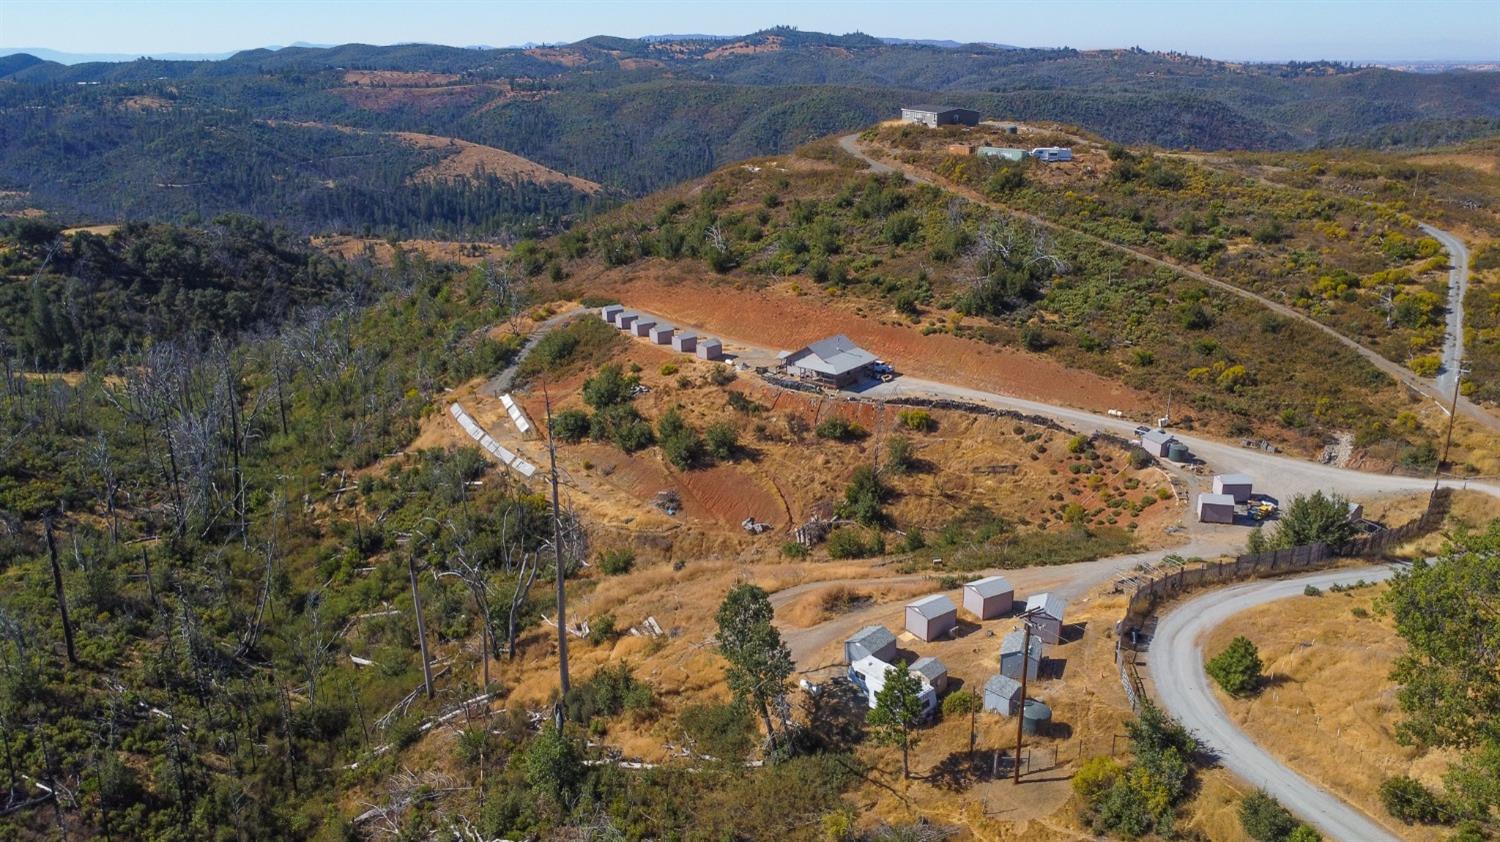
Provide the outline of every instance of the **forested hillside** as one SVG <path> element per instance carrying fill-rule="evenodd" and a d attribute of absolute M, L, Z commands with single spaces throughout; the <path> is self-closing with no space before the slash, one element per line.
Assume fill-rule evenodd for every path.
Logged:
<path fill-rule="evenodd" d="M 813 138 L 892 117 L 902 102 L 937 99 L 974 107 L 997 119 L 1052 120 L 1075 124 L 1123 142 L 1182 148 L 1290 149 L 1320 144 L 1420 144 L 1449 141 L 1500 130 L 1500 75 L 1481 73 L 1415 74 L 1331 64 L 1246 65 L 1134 50 L 1025 50 L 977 45 L 949 48 L 775 29 L 730 41 L 651 41 L 601 37 L 552 48 L 476 50 L 420 45 L 252 50 L 221 61 L 61 65 L 12 56 L 0 68 L 0 190 L 23 192 L 21 202 L 94 220 L 136 217 L 185 222 L 226 211 L 271 214 L 297 230 L 511 238 L 563 226 L 595 202 L 563 187 L 488 176 L 415 183 L 411 177 L 441 152 L 411 148 L 375 131 L 411 131 L 492 145 L 629 195 L 643 195 L 737 159 L 788 150 Z"/>

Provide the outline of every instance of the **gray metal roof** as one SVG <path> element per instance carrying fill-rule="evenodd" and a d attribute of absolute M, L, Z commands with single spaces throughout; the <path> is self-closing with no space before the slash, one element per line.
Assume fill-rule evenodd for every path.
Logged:
<path fill-rule="evenodd" d="M 987 598 L 1008 593 L 1013 593 L 1013 586 L 1002 576 L 997 575 L 980 579 L 966 584 L 964 588 L 973 590 L 983 598 Z"/>
<path fill-rule="evenodd" d="M 1203 493 L 1198 496 L 1198 505 L 1222 505 L 1235 506 L 1235 500 L 1232 495 L 1226 494 Z"/>
<path fill-rule="evenodd" d="M 995 695 L 1005 699 L 1011 699 L 1020 693 L 1021 686 L 1019 681 L 1003 674 L 996 674 L 986 681 L 983 692 L 987 695 Z"/>
<path fill-rule="evenodd" d="M 785 357 L 787 364 L 829 375 L 839 375 L 876 362 L 874 355 L 856 345 L 846 335 L 838 334 L 810 344 Z"/>
<path fill-rule="evenodd" d="M 1252 485 L 1253 481 L 1248 475 L 1241 473 L 1219 475 L 1214 478 L 1222 484 L 1229 485 Z"/>
<path fill-rule="evenodd" d="M 1149 430 L 1141 434 L 1141 438 L 1143 442 L 1156 443 L 1166 443 L 1172 441 L 1176 437 L 1162 429 L 1158 428 Z"/>
<path fill-rule="evenodd" d="M 930 683 L 947 674 L 947 668 L 942 662 L 932 656 L 925 656 L 916 660 L 910 665 L 909 670 L 927 679 Z"/>
<path fill-rule="evenodd" d="M 702 344 L 709 345 L 722 345 L 721 340 L 716 338 L 710 337 L 700 337 L 702 340 Z"/>
<path fill-rule="evenodd" d="M 697 336 L 694 332 L 687 330 L 682 330 L 677 333 L 675 337 L 684 339 L 693 338 L 697 338 Z"/>
<path fill-rule="evenodd" d="M 872 651 L 878 650 L 891 643 L 896 641 L 895 635 L 882 625 L 870 625 L 861 629 L 845 642 L 859 644 Z"/>
<path fill-rule="evenodd" d="M 1002 640 L 1000 651 L 1001 656 L 1009 654 L 1019 654 L 1022 648 L 1024 637 L 1023 631 L 1018 629 L 1010 632 Z M 1044 643 L 1038 635 L 1031 635 L 1030 654 L 1033 659 L 1041 659 L 1043 652 Z"/>
<path fill-rule="evenodd" d="M 913 111 L 926 112 L 938 114 L 955 111 L 971 111 L 975 110 L 960 107 L 924 104 L 920 105 L 911 105 L 901 106 L 904 111 Z"/>
<path fill-rule="evenodd" d="M 1062 598 L 1049 592 L 1032 595 L 1027 601 L 1027 611 L 1039 608 L 1049 617 L 1060 621 L 1064 619 L 1066 604 Z"/>
<path fill-rule="evenodd" d="M 907 609 L 914 609 L 922 616 L 930 619 L 951 613 L 956 613 L 957 609 L 955 605 L 945 594 L 935 594 L 913 602 L 907 605 Z"/>

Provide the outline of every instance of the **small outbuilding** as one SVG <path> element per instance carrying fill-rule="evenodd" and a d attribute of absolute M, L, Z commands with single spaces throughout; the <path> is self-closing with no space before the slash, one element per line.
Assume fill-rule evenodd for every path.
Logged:
<path fill-rule="evenodd" d="M 904 668 L 873 657 L 864 657 L 851 664 L 846 674 L 850 682 L 863 691 L 867 698 L 868 706 L 872 709 L 876 707 L 878 694 L 883 689 L 888 671 Z M 930 717 L 937 709 L 937 692 L 931 685 L 925 685 L 920 694 L 924 717 Z"/>
<path fill-rule="evenodd" d="M 1065 619 L 1066 604 L 1060 597 L 1049 592 L 1044 592 L 1030 597 L 1027 602 L 1026 611 L 1035 613 L 1031 615 L 1031 624 L 1034 637 L 1039 637 L 1047 643 L 1056 644 L 1061 643 L 1062 629 Z"/>
<path fill-rule="evenodd" d="M 988 620 L 1008 613 L 1012 608 L 1014 597 L 1013 586 L 1002 576 L 996 575 L 969 582 L 963 587 L 963 603 L 965 610 L 980 620 Z"/>
<path fill-rule="evenodd" d="M 1176 442 L 1176 438 L 1163 429 L 1155 428 L 1146 431 L 1139 436 L 1142 448 L 1155 457 L 1162 458 L 1168 455 L 1171 444 Z"/>
<path fill-rule="evenodd" d="M 638 337 L 648 337 L 651 329 L 656 326 L 656 321 L 642 317 L 636 320 L 632 327 L 634 335 Z"/>
<path fill-rule="evenodd" d="M 1348 503 L 1348 520 L 1356 524 L 1364 519 L 1363 505 L 1352 501 Z"/>
<path fill-rule="evenodd" d="M 940 695 L 947 689 L 948 671 L 945 665 L 939 660 L 930 656 L 924 656 L 916 660 L 909 666 L 909 670 L 920 677 L 923 681 Z"/>
<path fill-rule="evenodd" d="M 1039 147 L 1031 150 L 1031 156 L 1041 161 L 1050 163 L 1057 162 L 1073 161 L 1073 156 L 1071 148 L 1063 147 Z"/>
<path fill-rule="evenodd" d="M 722 344 L 719 339 L 708 337 L 700 339 L 696 344 L 696 353 L 698 357 L 707 360 L 719 360 L 723 358 Z"/>
<path fill-rule="evenodd" d="M 696 350 L 697 344 L 697 337 L 694 333 L 688 332 L 682 332 L 673 336 L 671 343 L 674 350 L 687 353 L 692 353 Z"/>
<path fill-rule="evenodd" d="M 984 686 L 982 705 L 985 711 L 1010 716 L 1020 709 L 1022 688 L 1018 680 L 1007 675 L 997 674 L 989 679 Z"/>
<path fill-rule="evenodd" d="M 674 326 L 663 324 L 659 324 L 652 327 L 649 332 L 649 336 L 653 344 L 667 345 L 671 343 L 675 330 Z"/>
<path fill-rule="evenodd" d="M 603 320 L 613 325 L 619 313 L 623 312 L 623 307 L 618 304 L 611 304 L 600 307 L 600 315 Z"/>
<path fill-rule="evenodd" d="M 903 106 L 901 110 L 901 119 L 905 122 L 925 125 L 931 128 L 947 125 L 959 125 L 976 126 L 979 121 L 979 112 L 970 109 L 947 106 L 925 105 Z"/>
<path fill-rule="evenodd" d="M 1198 521 L 1204 523 L 1233 524 L 1235 515 L 1235 498 L 1228 494 L 1204 493 L 1198 495 L 1196 507 Z"/>
<path fill-rule="evenodd" d="M 976 146 L 972 144 L 960 143 L 948 144 L 946 150 L 949 155 L 968 156 L 974 154 Z"/>
<path fill-rule="evenodd" d="M 1227 495 L 1233 498 L 1235 503 L 1244 503 L 1248 502 L 1253 491 L 1253 482 L 1248 475 L 1237 473 L 1231 474 L 1216 475 L 1213 480 L 1213 493 L 1217 495 Z"/>
<path fill-rule="evenodd" d="M 944 594 L 935 594 L 907 604 L 905 614 L 906 630 L 921 640 L 930 642 L 946 635 L 956 626 L 957 606 Z"/>
<path fill-rule="evenodd" d="M 897 641 L 895 635 L 882 625 L 871 625 L 863 628 L 845 641 L 844 650 L 846 662 L 851 664 L 863 657 L 874 657 L 886 662 L 894 661 L 897 656 Z"/>
<path fill-rule="evenodd" d="M 1022 674 L 1023 662 L 1022 651 L 1025 635 L 1022 630 L 1013 630 L 1002 639 L 999 656 L 1000 674 L 1019 681 Z M 1030 639 L 1029 652 L 1024 661 L 1024 666 L 1028 680 L 1036 678 L 1042 662 L 1044 650 L 1044 642 L 1034 633 Z"/>
<path fill-rule="evenodd" d="M 627 331 L 631 330 L 635 322 L 640 318 L 639 314 L 627 310 L 617 314 L 614 324 L 619 328 Z"/>

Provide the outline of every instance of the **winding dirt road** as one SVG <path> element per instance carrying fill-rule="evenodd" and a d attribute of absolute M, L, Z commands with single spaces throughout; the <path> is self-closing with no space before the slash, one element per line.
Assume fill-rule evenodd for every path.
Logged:
<path fill-rule="evenodd" d="M 1212 591 L 1181 603 L 1159 618 L 1148 656 L 1158 698 L 1164 708 L 1195 732 L 1226 768 L 1249 783 L 1264 788 L 1289 809 L 1333 839 L 1354 842 L 1396 842 L 1397 838 L 1370 816 L 1324 790 L 1275 759 L 1235 725 L 1216 698 L 1205 673 L 1202 640 L 1215 627 L 1237 613 L 1262 604 L 1301 595 L 1308 584 L 1324 589 L 1336 584 L 1350 584 L 1359 579 L 1378 581 L 1392 577 L 1394 567 L 1383 566 L 1323 573 L 1280 580 L 1256 581 Z"/>
<path fill-rule="evenodd" d="M 1376 368 L 1401 384 L 1435 401 L 1445 412 L 1452 395 L 1451 387 L 1445 387 L 1441 377 L 1436 381 L 1421 378 L 1401 364 L 1392 361 L 1301 311 L 1195 269 L 996 202 L 973 190 L 945 182 L 939 186 L 977 203 L 1045 228 L 1074 235 L 1139 260 L 1194 279 L 1262 306 L 1284 317 L 1304 323 L 1323 332 L 1357 353 Z M 869 153 L 859 141 L 858 132 L 840 137 L 839 146 L 878 173 L 900 172 L 911 182 L 938 186 L 932 175 L 903 163 L 879 160 Z M 1424 228 L 1448 248 L 1461 284 L 1467 285 L 1467 253 L 1455 236 L 1423 224 Z M 1460 396 L 1457 407 L 1465 416 L 1492 431 L 1500 433 L 1500 418 Z M 1457 344 L 1452 369 L 1455 373 L 1462 345 L 1461 332 L 1452 331 L 1454 313 L 1461 322 L 1461 307 L 1455 308 L 1450 305 L 1450 329 L 1448 340 Z M 1450 292 L 1459 285 L 1450 279 Z"/>

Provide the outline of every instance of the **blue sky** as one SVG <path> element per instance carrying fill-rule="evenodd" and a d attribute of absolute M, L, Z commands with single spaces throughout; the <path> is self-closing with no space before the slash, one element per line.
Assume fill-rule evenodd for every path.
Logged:
<path fill-rule="evenodd" d="M 1023 46 L 1126 47 L 1179 51 L 1232 60 L 1500 60 L 1500 0 L 1181 0 L 1167 3 L 1160 0 L 933 0 L 806 0 L 802 2 L 697 0 L 503 2 L 472 0 L 401 2 L 394 0 L 223 0 L 0 0 L 0 46 L 42 47 L 71 52 L 117 53 L 220 52 L 272 44 L 361 42 L 382 44 L 417 41 L 458 45 L 569 41 L 596 34 L 633 36 L 667 33 L 739 34 L 778 24 L 838 33 L 857 30 L 880 36 L 992 41 Z"/>

